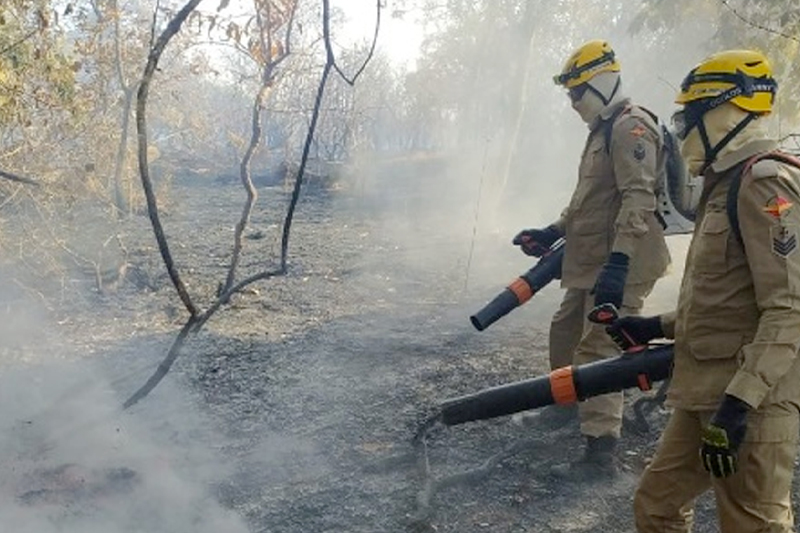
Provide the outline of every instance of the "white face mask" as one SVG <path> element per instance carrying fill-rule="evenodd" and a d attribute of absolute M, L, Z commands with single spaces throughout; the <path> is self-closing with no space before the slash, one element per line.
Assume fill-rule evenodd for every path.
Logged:
<path fill-rule="evenodd" d="M 705 150 L 700 136 L 698 127 L 694 127 L 680 144 L 680 152 L 686 164 L 687 171 L 690 176 L 699 176 L 702 169 L 705 164 Z"/>
<path fill-rule="evenodd" d="M 589 90 L 586 90 L 582 97 L 579 101 L 572 103 L 572 107 L 578 112 L 584 122 L 591 127 L 599 116 L 603 109 L 616 103 L 624 98 L 621 88 L 620 75 L 616 72 L 602 72 L 591 79 L 586 84 L 593 88 Z M 606 101 L 606 104 L 598 94 L 602 94 Z"/>
<path fill-rule="evenodd" d="M 580 100 L 576 102 L 572 102 L 572 107 L 581 117 L 586 124 L 592 124 L 606 105 L 601 100 L 592 90 L 586 90 Z"/>
<path fill-rule="evenodd" d="M 716 147 L 739 123 L 747 118 L 748 113 L 729 103 L 727 103 L 704 114 L 702 119 L 711 147 Z M 690 175 L 697 176 L 706 164 L 705 160 L 706 156 L 698 125 L 692 128 L 679 147 Z M 721 148 L 715 159 L 717 160 L 729 153 L 737 150 L 749 142 L 757 139 L 768 138 L 760 119 L 750 123 L 741 131 Z"/>

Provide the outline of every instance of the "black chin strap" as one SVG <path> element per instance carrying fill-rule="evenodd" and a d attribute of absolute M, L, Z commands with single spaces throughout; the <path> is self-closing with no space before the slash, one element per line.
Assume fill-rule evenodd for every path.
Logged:
<path fill-rule="evenodd" d="M 612 101 L 620 86 L 621 82 L 621 78 L 618 76 L 616 82 L 611 94 L 608 99 L 598 90 L 592 86 L 591 82 L 586 82 L 589 90 L 593 92 L 603 103 L 605 107 Z"/>
<path fill-rule="evenodd" d="M 704 149 L 705 155 L 705 162 L 699 173 L 700 175 L 715 161 L 717 156 L 722 149 L 751 122 L 759 115 L 753 113 L 748 113 L 748 115 L 741 121 L 719 141 L 716 146 L 712 147 L 706 130 L 704 120 L 701 118 L 697 125 Z"/>

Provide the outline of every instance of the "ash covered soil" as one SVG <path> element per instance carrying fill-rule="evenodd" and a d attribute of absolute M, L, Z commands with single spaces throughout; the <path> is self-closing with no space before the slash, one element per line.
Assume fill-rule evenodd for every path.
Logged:
<path fill-rule="evenodd" d="M 11 503 L 0 508 L 18 531 L 241 531 L 265 533 L 530 532 L 633 532 L 632 497 L 638 476 L 651 453 L 668 414 L 661 408 L 649 414 L 649 433 L 625 432 L 619 455 L 625 470 L 616 482 L 561 483 L 549 476 L 549 467 L 580 455 L 582 444 L 576 424 L 554 430 L 503 418 L 432 430 L 422 448 L 411 441 L 425 415 L 441 400 L 546 373 L 547 325 L 562 293 L 554 285 L 482 333 L 474 330 L 467 318 L 532 263 L 509 244 L 515 229 L 475 216 L 475 190 L 456 195 L 420 181 L 389 187 L 306 190 L 301 198 L 291 233 L 289 275 L 258 283 L 237 296 L 188 342 L 166 379 L 147 397 L 124 413 L 117 407 L 150 377 L 187 317 L 162 267 L 147 218 L 135 217 L 122 228 L 131 266 L 117 293 L 90 293 L 46 312 L 32 304 L 21 314 L 14 298 L 6 307 L 4 359 L 0 382 L 17 386 L 5 387 L 4 456 L 0 489 Z M 224 276 L 243 193 L 234 184 L 175 182 L 163 218 L 175 258 L 191 292 L 205 307 Z M 289 195 L 279 188 L 263 188 L 246 237 L 241 273 L 272 268 L 279 252 L 280 222 Z M 488 463 L 492 466 L 471 479 L 424 493 L 426 479 L 443 480 Z M 712 501 L 707 496 L 699 502 L 696 532 L 716 531 Z M 655 294 L 649 306 L 663 311 L 671 305 L 675 274 Z M 627 415 L 642 392 L 627 395 Z M 492 458 L 513 445 L 517 450 L 492 463 Z"/>

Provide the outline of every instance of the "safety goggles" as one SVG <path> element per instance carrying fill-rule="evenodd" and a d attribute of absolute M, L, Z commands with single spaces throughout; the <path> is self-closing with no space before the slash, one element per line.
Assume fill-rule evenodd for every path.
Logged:
<path fill-rule="evenodd" d="M 553 77 L 554 84 L 565 86 L 570 80 L 580 78 L 583 73 L 595 69 L 599 68 L 608 63 L 613 63 L 615 58 L 615 53 L 612 51 L 607 51 L 599 57 L 580 66 L 581 67 L 574 66 L 567 72 Z"/>
<path fill-rule="evenodd" d="M 568 90 L 568 94 L 571 101 L 575 103 L 581 100 L 588 89 L 589 85 L 585 83 L 569 89 Z"/>
<path fill-rule="evenodd" d="M 672 114 L 671 121 L 672 127 L 676 137 L 683 142 L 693 128 L 697 126 L 702 117 L 702 113 L 698 110 L 690 106 L 686 106 Z"/>
<path fill-rule="evenodd" d="M 777 84 L 774 79 L 768 76 L 764 76 L 756 78 L 745 74 L 741 72 L 731 73 L 698 73 L 691 71 L 682 82 L 681 87 L 682 94 L 690 91 L 693 85 L 705 83 L 729 83 L 732 87 L 716 96 L 714 99 L 716 103 L 710 107 L 715 107 L 737 96 L 742 95 L 746 97 L 751 97 L 757 92 L 766 92 L 774 95 L 777 89 Z"/>

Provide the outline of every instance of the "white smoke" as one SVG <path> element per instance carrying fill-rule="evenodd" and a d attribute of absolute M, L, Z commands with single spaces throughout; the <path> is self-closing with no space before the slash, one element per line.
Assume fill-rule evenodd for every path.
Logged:
<path fill-rule="evenodd" d="M 87 360 L 59 361 L 50 360 L 37 364 L 17 364 L 0 369 L 0 531 L 20 533 L 58 533 L 197 532 L 247 532 L 247 528 L 235 513 L 225 509 L 214 499 L 213 484 L 225 471 L 214 452 L 209 425 L 172 386 L 163 383 L 160 393 L 161 400 L 128 412 L 119 412 L 120 401 L 98 365 Z"/>

